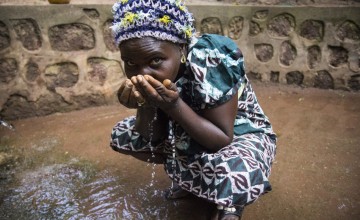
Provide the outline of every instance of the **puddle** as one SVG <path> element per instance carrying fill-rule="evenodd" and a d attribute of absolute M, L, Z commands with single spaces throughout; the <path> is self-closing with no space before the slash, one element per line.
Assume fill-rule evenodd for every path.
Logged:
<path fill-rule="evenodd" d="M 155 167 L 143 164 L 123 169 L 108 167 L 99 168 L 96 163 L 70 156 L 65 152 L 56 150 L 62 143 L 61 138 L 47 137 L 38 140 L 34 143 L 29 143 L 27 148 L 15 148 L 2 137 L 0 144 L 0 152 L 4 155 L 12 155 L 12 159 L 5 165 L 1 165 L 0 192 L 0 219 L 123 219 L 204 219 L 200 211 L 197 216 L 193 214 L 189 217 L 190 210 L 199 210 L 199 200 L 191 200 L 167 201 L 164 197 L 164 183 L 157 179 L 156 173 L 153 180 L 151 171 L 155 172 Z M 147 177 L 133 175 L 140 169 L 149 169 L 150 172 Z"/>

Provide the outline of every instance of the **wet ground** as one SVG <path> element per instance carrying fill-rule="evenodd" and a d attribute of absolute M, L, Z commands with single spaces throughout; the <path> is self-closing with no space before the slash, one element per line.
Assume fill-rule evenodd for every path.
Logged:
<path fill-rule="evenodd" d="M 49 116 L 12 121 L 15 131 L 0 126 L 0 219 L 207 219 L 211 208 L 205 201 L 192 197 L 178 201 L 166 201 L 162 192 L 171 185 L 165 174 L 161 165 L 150 165 L 112 151 L 108 145 L 111 128 L 119 120 L 135 112 L 116 105 L 88 109 L 67 113 L 55 114 Z M 277 155 L 270 180 L 273 186 L 273 190 L 245 209 L 243 219 L 360 219 L 360 194 L 359 190 L 360 178 L 360 93 L 329 90 L 309 89 L 272 85 L 254 84 L 260 103 L 272 122 L 275 130 L 279 135 Z"/>

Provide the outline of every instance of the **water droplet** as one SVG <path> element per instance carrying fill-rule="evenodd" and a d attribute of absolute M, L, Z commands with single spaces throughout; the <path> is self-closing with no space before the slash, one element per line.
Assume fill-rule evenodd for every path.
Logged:
<path fill-rule="evenodd" d="M 15 129 L 13 125 L 1 119 L 0 120 L 0 125 L 1 125 L 13 131 L 15 131 Z"/>

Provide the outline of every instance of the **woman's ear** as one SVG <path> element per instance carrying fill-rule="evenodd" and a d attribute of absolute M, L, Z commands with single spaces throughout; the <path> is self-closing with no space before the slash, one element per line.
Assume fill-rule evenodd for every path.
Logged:
<path fill-rule="evenodd" d="M 186 57 L 187 54 L 187 49 L 186 44 L 180 44 L 179 47 L 180 51 L 185 54 Z"/>
<path fill-rule="evenodd" d="M 179 45 L 179 49 L 180 51 L 181 57 L 180 59 L 181 63 L 186 63 L 186 59 L 187 55 L 186 47 L 183 43 L 183 45 Z"/>

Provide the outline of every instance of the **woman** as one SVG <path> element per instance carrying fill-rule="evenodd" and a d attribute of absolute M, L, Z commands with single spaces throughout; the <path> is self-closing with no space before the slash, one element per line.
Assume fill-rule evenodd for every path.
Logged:
<path fill-rule="evenodd" d="M 123 0 L 113 5 L 114 21 L 112 28 L 116 42 L 119 46 L 127 78 L 118 91 L 119 102 L 129 108 L 137 108 L 137 114 L 117 123 L 113 129 L 111 137 L 111 147 L 118 152 L 131 155 L 142 160 L 164 163 L 166 172 L 174 184 L 167 198 L 180 198 L 188 192 L 218 205 L 211 219 L 240 219 L 244 206 L 253 202 L 262 194 L 271 190 L 268 180 L 276 147 L 276 138 L 268 118 L 264 115 L 243 69 L 243 57 L 236 44 L 226 37 L 215 35 L 204 35 L 198 38 L 194 37 L 193 18 L 181 1 L 169 0 Z"/>

